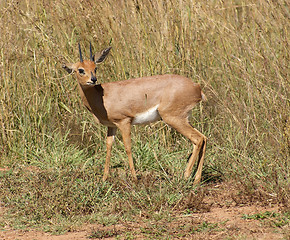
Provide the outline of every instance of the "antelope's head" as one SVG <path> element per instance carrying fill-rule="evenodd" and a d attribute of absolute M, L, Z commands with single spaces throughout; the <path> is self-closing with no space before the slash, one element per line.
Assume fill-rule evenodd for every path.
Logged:
<path fill-rule="evenodd" d="M 79 43 L 79 49 L 80 61 L 76 63 L 68 63 L 63 65 L 63 67 L 66 71 L 70 73 L 74 72 L 76 75 L 78 82 L 81 86 L 85 86 L 96 85 L 97 83 L 97 79 L 96 75 L 97 65 L 105 60 L 110 51 L 111 47 L 107 48 L 102 51 L 97 59 L 95 59 L 95 55 L 92 54 L 92 47 L 90 42 L 90 60 L 83 60 L 81 48 Z"/>

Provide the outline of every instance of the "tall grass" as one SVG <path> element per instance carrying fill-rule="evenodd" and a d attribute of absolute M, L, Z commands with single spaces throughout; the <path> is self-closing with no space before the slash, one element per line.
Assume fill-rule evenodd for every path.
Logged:
<path fill-rule="evenodd" d="M 31 189 L 39 188 L 46 192 L 53 186 L 65 195 L 66 188 L 68 199 L 82 205 L 67 208 L 79 210 L 65 212 L 65 202 L 51 211 L 40 211 L 39 215 L 49 212 L 50 216 L 56 212 L 64 215 L 106 211 L 95 206 L 100 202 L 109 207 L 113 197 L 117 207 L 123 207 L 122 200 L 134 210 L 150 205 L 154 211 L 163 204 L 171 206 L 192 189 L 181 177 L 186 163 L 186 159 L 192 148 L 189 142 L 162 123 L 157 123 L 149 127 L 134 127 L 133 132 L 134 157 L 139 174 L 155 179 L 156 188 L 144 184 L 144 188 L 133 190 L 126 182 L 123 167 L 127 175 L 127 161 L 121 142 L 117 137 L 112 160 L 114 168 L 112 174 L 116 180 L 107 185 L 100 183 L 105 153 L 105 128 L 95 124 L 93 118 L 82 105 L 76 87 L 76 80 L 64 72 L 61 67 L 63 62 L 74 62 L 78 60 L 77 45 L 79 41 L 88 57 L 88 44 L 90 40 L 97 52 L 110 45 L 113 53 L 99 69 L 98 78 L 100 83 L 157 74 L 174 73 L 187 76 L 200 83 L 209 101 L 194 109 L 192 116 L 192 124 L 209 138 L 205 164 L 206 182 L 220 174 L 225 179 L 233 179 L 242 186 L 241 191 L 265 199 L 274 198 L 286 205 L 289 197 L 289 187 L 287 183 L 289 175 L 290 144 L 289 61 L 289 4 L 284 0 L 254 1 L 195 1 L 191 0 L 151 1 L 83 1 L 79 0 L 47 1 L 11 1 L 0 2 L 0 75 L 0 166 L 15 169 L 25 169 L 30 166 L 38 167 L 37 173 L 27 180 L 27 173 L 22 171 L 1 176 L 1 201 L 14 206 L 31 200 L 31 205 L 38 204 L 45 206 L 47 202 Z M 89 207 L 83 198 L 92 193 Z M 56 193 L 52 201 L 60 201 Z M 26 199 L 25 191 L 31 191 Z M 71 174 L 78 176 L 69 180 Z M 156 196 L 156 200 L 152 201 L 151 195 Z M 82 209 L 92 209 L 87 212 Z"/>

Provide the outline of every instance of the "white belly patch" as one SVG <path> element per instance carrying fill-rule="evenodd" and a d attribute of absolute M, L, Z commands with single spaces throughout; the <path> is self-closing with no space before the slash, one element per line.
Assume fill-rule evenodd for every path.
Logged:
<path fill-rule="evenodd" d="M 158 105 L 154 107 L 147 110 L 147 111 L 137 114 L 135 118 L 133 119 L 132 124 L 132 125 L 145 124 L 149 124 L 149 123 L 157 121 L 161 119 L 161 118 L 157 109 L 159 105 Z"/>

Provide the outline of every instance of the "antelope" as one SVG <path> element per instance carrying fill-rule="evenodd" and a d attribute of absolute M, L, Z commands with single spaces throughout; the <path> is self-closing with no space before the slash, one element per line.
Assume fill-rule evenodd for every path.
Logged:
<path fill-rule="evenodd" d="M 194 182 L 194 184 L 200 183 L 207 139 L 204 135 L 190 125 L 188 118 L 189 114 L 194 106 L 202 100 L 206 99 L 198 83 L 193 83 L 191 79 L 178 75 L 158 75 L 98 84 L 96 75 L 97 65 L 104 61 L 110 52 L 111 47 L 104 49 L 96 59 L 92 52 L 92 47 L 90 42 L 90 60 L 83 60 L 81 48 L 79 43 L 79 51 L 80 61 L 72 64 L 64 64 L 63 67 L 68 73 L 75 73 L 77 79 L 79 92 L 84 105 L 94 116 L 97 122 L 107 126 L 106 151 L 106 156 L 103 179 L 104 182 L 108 178 L 112 146 L 117 128 L 121 133 L 126 153 L 128 157 L 130 170 L 134 181 L 137 181 L 136 172 L 134 166 L 131 149 L 131 125 L 148 124 L 162 119 L 167 124 L 190 140 L 193 145 L 193 151 L 189 158 L 184 174 L 186 180 L 190 177 L 195 161 L 199 158 L 197 171 Z"/>

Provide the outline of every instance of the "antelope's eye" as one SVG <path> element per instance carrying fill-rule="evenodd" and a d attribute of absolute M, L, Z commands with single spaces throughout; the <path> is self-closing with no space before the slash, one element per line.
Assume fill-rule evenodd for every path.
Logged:
<path fill-rule="evenodd" d="M 78 70 L 78 71 L 80 75 L 84 75 L 85 74 L 85 70 L 81 68 L 79 69 Z"/>
<path fill-rule="evenodd" d="M 97 66 L 94 70 L 94 72 L 95 74 L 97 70 Z"/>

